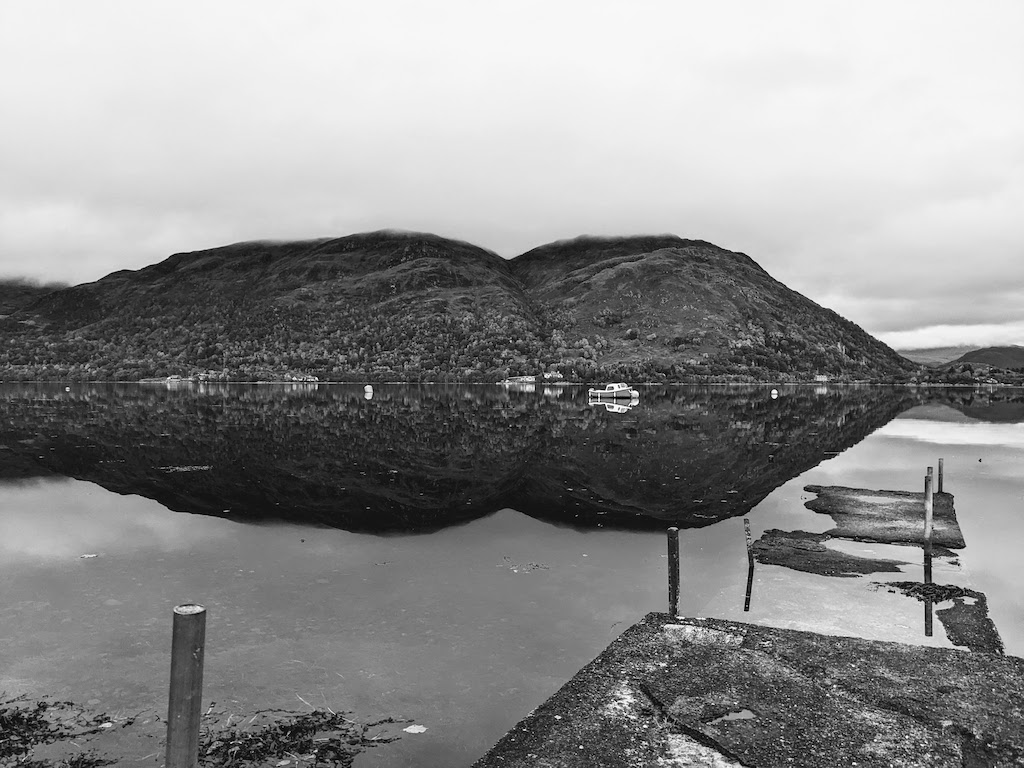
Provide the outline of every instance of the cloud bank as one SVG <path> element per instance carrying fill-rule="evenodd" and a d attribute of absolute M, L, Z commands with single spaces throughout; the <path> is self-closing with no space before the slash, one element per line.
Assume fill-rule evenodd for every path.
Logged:
<path fill-rule="evenodd" d="M 42 2 L 0 5 L 0 69 L 17 76 L 0 78 L 0 275 L 80 282 L 159 261 L 171 253 L 257 238 L 310 238 L 387 227 L 425 230 L 474 242 L 510 257 L 545 242 L 581 234 L 672 232 L 746 252 L 779 280 L 887 339 L 915 333 L 915 345 L 956 343 L 962 329 L 995 327 L 1019 342 L 1024 303 L 1024 99 L 1023 5 L 1015 2 L 867 2 L 845 7 L 811 2 L 478 3 L 352 2 Z"/>

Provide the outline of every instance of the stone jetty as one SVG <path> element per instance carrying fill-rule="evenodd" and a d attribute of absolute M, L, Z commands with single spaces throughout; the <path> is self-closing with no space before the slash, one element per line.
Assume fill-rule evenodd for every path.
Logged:
<path fill-rule="evenodd" d="M 653 612 L 625 632 L 556 693 L 504 736 L 473 768 L 630 768 L 680 766 L 917 766 L 926 767 L 999 766 L 1024 764 L 1024 660 L 1012 656 L 857 639 L 711 619 L 686 619 Z"/>

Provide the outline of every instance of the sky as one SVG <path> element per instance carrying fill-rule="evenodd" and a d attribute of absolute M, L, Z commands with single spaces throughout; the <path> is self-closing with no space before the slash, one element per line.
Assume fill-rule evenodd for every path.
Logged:
<path fill-rule="evenodd" d="M 546 242 L 587 234 L 673 233 L 746 253 L 779 281 L 853 321 L 896 348 L 1024 343 L 1024 4 L 1016 0 L 843 2 L 522 0 L 516 2 L 322 1 L 0 0 L 0 276 L 78 283 L 161 261 L 170 254 L 254 239 L 305 239 L 387 228 L 426 231 L 475 243 L 509 258 Z"/>

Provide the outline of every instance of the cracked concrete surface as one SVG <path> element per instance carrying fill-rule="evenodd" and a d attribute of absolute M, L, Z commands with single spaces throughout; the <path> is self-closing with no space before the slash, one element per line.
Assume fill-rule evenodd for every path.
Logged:
<path fill-rule="evenodd" d="M 474 768 L 502 766 L 620 767 L 712 765 L 725 766 L 995 766 L 1024 764 L 1024 660 L 1015 657 L 833 636 L 709 619 L 675 619 L 654 612 L 629 629 L 547 701 L 511 730 Z"/>

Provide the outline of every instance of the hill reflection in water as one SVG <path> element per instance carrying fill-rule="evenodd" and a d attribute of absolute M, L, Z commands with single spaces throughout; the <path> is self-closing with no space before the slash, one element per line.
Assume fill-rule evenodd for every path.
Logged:
<path fill-rule="evenodd" d="M 922 396 L 907 389 L 791 387 L 772 400 L 768 387 L 658 387 L 643 389 L 639 405 L 621 415 L 588 404 L 585 389 L 553 388 L 521 393 L 492 386 L 377 385 L 370 401 L 358 385 L 208 385 L 174 388 L 131 385 L 0 385 L 0 477 L 10 479 L 56 474 L 91 481 L 115 492 L 152 498 L 170 509 L 250 521 L 282 520 L 362 531 L 431 531 L 510 507 L 537 518 L 582 527 L 662 528 L 670 524 L 696 528 L 745 513 L 778 486 L 859 441 L 909 407 L 922 402 Z"/>

